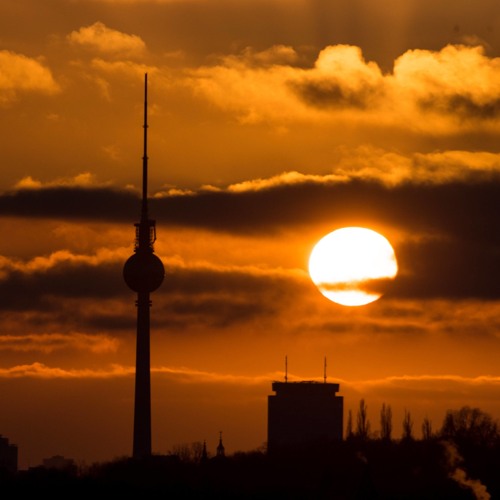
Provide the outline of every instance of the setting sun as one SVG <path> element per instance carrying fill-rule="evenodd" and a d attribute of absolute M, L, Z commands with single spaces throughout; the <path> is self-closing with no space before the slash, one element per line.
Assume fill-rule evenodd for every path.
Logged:
<path fill-rule="evenodd" d="M 359 227 L 347 227 L 335 231 L 322 238 L 315 246 L 310 256 L 309 265 L 309 272 L 312 280 L 324 296 L 330 300 L 339 304 L 349 306 L 356 306 L 365 305 L 374 301 L 383 296 L 380 288 L 382 283 L 395 277 L 398 270 L 397 262 L 393 248 L 387 239 L 375 231 Z"/>

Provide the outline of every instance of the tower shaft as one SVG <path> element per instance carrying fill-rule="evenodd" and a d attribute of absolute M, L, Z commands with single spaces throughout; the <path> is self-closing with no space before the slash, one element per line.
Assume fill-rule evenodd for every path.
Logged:
<path fill-rule="evenodd" d="M 151 396 L 150 373 L 150 307 L 151 305 L 149 292 L 138 292 L 137 307 L 137 325 L 136 358 L 135 391 L 133 443 L 133 458 L 145 458 L 151 456 L 152 451 L 151 444 Z"/>

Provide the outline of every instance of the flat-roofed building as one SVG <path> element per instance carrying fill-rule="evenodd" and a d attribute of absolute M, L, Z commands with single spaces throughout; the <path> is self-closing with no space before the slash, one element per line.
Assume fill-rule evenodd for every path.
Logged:
<path fill-rule="evenodd" d="M 0 435 L 0 469 L 5 469 L 11 472 L 17 472 L 18 464 L 18 449 L 16 445 L 10 443 L 8 439 Z"/>
<path fill-rule="evenodd" d="M 336 440 L 342 440 L 343 434 L 343 397 L 337 395 L 339 384 L 308 381 L 300 382 L 272 382 L 272 390 L 277 394 L 268 396 L 268 450 L 271 451 L 280 447 L 287 447 L 307 444 L 324 443 Z"/>

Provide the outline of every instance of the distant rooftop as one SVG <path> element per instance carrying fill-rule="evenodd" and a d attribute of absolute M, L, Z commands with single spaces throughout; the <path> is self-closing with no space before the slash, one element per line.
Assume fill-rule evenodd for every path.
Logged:
<path fill-rule="evenodd" d="M 312 392 L 317 393 L 332 392 L 334 393 L 339 391 L 339 384 L 326 382 L 314 381 L 307 380 L 305 381 L 288 382 L 272 381 L 272 391 L 283 393 L 291 392 L 295 393 L 300 392 Z"/>

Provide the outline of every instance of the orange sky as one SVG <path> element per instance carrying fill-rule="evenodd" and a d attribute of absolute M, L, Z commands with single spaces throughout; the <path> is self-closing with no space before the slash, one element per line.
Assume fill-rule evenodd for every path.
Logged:
<path fill-rule="evenodd" d="M 500 418 L 500 320 L 498 212 L 500 208 L 500 9 L 497 0 L 345 0 L 3 0 L 0 6 L 0 96 L 2 163 L 0 182 L 0 284 L 2 300 L 0 320 L 0 433 L 18 445 L 21 469 L 57 453 L 87 463 L 131 454 L 135 319 L 134 296 L 124 284 L 120 270 L 133 249 L 134 223 L 138 219 L 142 137 L 143 74 L 149 73 L 150 123 L 150 211 L 157 221 L 156 251 L 166 266 L 166 282 L 153 296 L 152 341 L 153 451 L 164 454 L 179 444 L 205 440 L 213 452 L 221 429 L 228 452 L 255 449 L 265 443 L 267 402 L 272 380 L 282 378 L 286 354 L 291 379 L 323 379 L 323 357 L 327 355 L 329 380 L 339 382 L 347 411 L 365 399 L 374 432 L 378 429 L 380 405 L 391 404 L 397 434 L 406 408 L 412 412 L 417 436 L 425 415 L 439 428 L 446 410 L 472 404 Z M 312 245 L 328 232 L 349 225 L 367 226 L 384 234 L 394 245 L 401 271 L 384 298 L 365 307 L 349 308 L 331 303 L 319 293 L 306 272 Z"/>

